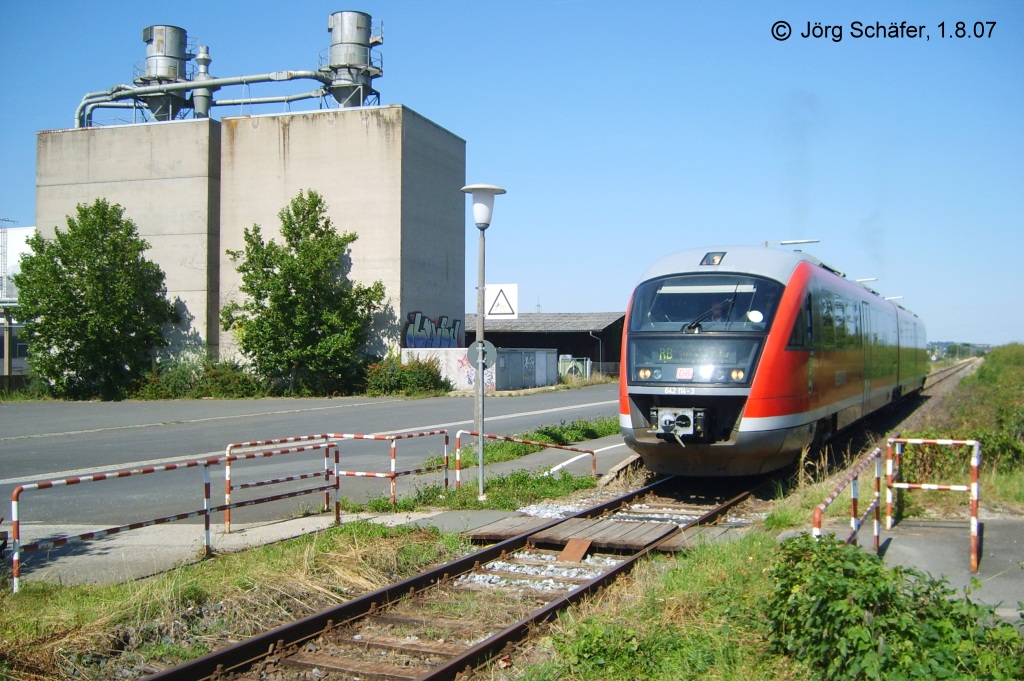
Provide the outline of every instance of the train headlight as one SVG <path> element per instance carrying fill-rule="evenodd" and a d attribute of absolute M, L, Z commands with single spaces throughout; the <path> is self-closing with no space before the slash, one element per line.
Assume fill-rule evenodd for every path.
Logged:
<path fill-rule="evenodd" d="M 730 375 L 733 381 L 741 382 L 745 379 L 745 374 L 744 370 L 740 369 L 733 369 Z"/>
<path fill-rule="evenodd" d="M 651 376 L 651 370 L 647 368 L 642 368 L 638 370 L 638 377 L 643 380 L 648 380 Z"/>
<path fill-rule="evenodd" d="M 662 376 L 662 374 L 661 369 L 657 368 L 653 370 L 653 376 L 654 380 L 660 380 Z"/>
<path fill-rule="evenodd" d="M 711 379 L 714 374 L 714 366 L 708 365 L 699 367 L 699 375 L 701 379 L 706 381 Z"/>

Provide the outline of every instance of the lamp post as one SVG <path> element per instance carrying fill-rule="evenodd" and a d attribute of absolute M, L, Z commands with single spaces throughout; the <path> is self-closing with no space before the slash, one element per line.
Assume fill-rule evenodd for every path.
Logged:
<path fill-rule="evenodd" d="M 472 196 L 474 222 L 479 231 L 477 296 L 476 329 L 476 395 L 474 415 L 474 428 L 477 433 L 477 446 L 479 473 L 479 483 L 478 498 L 481 502 L 487 498 L 484 492 L 484 453 L 483 434 L 484 430 L 485 358 L 484 342 L 485 260 L 485 231 L 489 227 L 493 211 L 494 197 L 500 194 L 505 194 L 507 190 L 495 185 L 481 184 L 463 186 L 462 191 Z"/>

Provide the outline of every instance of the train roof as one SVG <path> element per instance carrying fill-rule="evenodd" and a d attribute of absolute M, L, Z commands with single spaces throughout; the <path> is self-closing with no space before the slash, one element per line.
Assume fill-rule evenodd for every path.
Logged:
<path fill-rule="evenodd" d="M 750 274 L 764 276 L 783 283 L 788 282 L 795 268 L 802 262 L 808 262 L 825 268 L 841 276 L 846 275 L 828 266 L 812 255 L 799 251 L 784 250 L 760 246 L 738 246 L 734 245 L 690 249 L 668 255 L 654 262 L 642 276 L 641 281 L 674 274 L 704 272 L 722 272 Z"/>

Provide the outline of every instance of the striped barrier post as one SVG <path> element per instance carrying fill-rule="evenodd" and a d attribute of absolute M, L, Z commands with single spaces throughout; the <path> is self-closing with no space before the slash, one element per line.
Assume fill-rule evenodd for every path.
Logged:
<path fill-rule="evenodd" d="M 338 490 L 337 480 L 330 468 L 325 463 L 325 470 L 316 472 L 239 484 L 226 482 L 225 504 L 213 510 L 225 512 L 225 533 L 230 533 L 230 513 L 232 509 L 291 498 L 323 491 L 329 508 L 329 494 L 332 489 Z M 265 497 L 241 503 L 231 502 L 231 491 L 249 489 L 277 484 L 305 480 L 313 478 L 324 478 L 326 485 Z M 226 470 L 225 479 L 229 480 L 227 469 L 233 461 L 257 459 L 290 454 L 323 450 L 326 463 L 329 459 L 331 450 L 338 445 L 326 441 L 304 446 L 252 452 L 231 453 L 224 457 Z M 242 448 L 256 445 L 309 441 L 319 439 L 327 440 L 325 435 L 313 435 L 250 443 L 239 443 L 228 447 Z M 340 508 L 336 502 L 335 518 L 340 522 Z M 331 483 L 333 475 L 335 482 Z"/>
<path fill-rule="evenodd" d="M 390 504 L 397 504 L 397 477 L 425 473 L 435 472 L 439 470 L 443 471 L 444 489 L 448 489 L 448 455 L 449 439 L 447 430 L 436 430 L 401 434 L 375 435 L 345 433 L 339 434 L 326 434 L 325 437 L 331 440 L 365 440 L 388 441 L 390 448 L 390 463 L 388 472 L 378 472 L 337 470 L 337 476 L 356 477 L 365 477 L 385 479 L 390 480 Z M 431 436 L 444 435 L 444 449 L 443 464 L 401 471 L 397 470 L 397 440 Z"/>
<path fill-rule="evenodd" d="M 204 515 L 204 554 L 211 555 L 210 518 L 210 484 L 209 467 L 221 463 L 220 457 L 179 463 L 160 465 L 85 476 L 72 477 L 17 486 L 12 493 L 12 580 L 13 592 L 17 593 L 20 587 L 21 565 L 21 553 L 62 546 L 73 542 L 94 540 L 123 532 Z M 20 500 L 22 494 L 29 491 L 60 488 L 90 482 L 96 482 L 197 467 L 203 466 L 204 486 L 204 501 L 202 509 L 71 536 L 61 537 L 43 542 L 21 545 Z"/>
<path fill-rule="evenodd" d="M 893 489 L 968 492 L 970 496 L 970 520 L 971 542 L 970 556 L 971 572 L 976 573 L 979 567 L 980 527 L 978 516 L 980 494 L 979 473 L 981 462 L 981 453 L 980 442 L 974 440 L 890 438 L 888 442 L 886 485 Z M 972 448 L 970 464 L 971 472 L 971 481 L 969 485 L 947 485 L 927 483 L 912 483 L 899 481 L 901 470 L 900 466 L 904 447 L 909 444 L 916 445 L 947 446 L 966 446 Z M 892 507 L 890 503 L 887 507 L 887 527 L 891 528 L 893 524 Z M 892 498 L 887 491 L 887 500 Z M 893 450 L 895 444 L 895 455 Z"/>
<path fill-rule="evenodd" d="M 462 449 L 461 442 L 461 437 L 464 433 L 468 433 L 471 431 L 459 430 L 456 434 L 455 466 L 456 490 L 461 489 L 461 453 Z"/>
<path fill-rule="evenodd" d="M 850 514 L 851 532 L 845 543 L 856 545 L 858 541 L 858 533 L 868 515 L 873 513 L 873 524 L 874 546 L 876 553 L 879 549 L 880 517 L 881 448 L 876 448 L 861 460 L 836 486 L 826 498 L 814 509 L 812 517 L 812 534 L 816 539 L 821 537 L 823 515 L 827 509 L 847 487 L 851 487 L 851 510 Z M 862 516 L 858 512 L 859 478 L 862 471 L 874 461 L 874 486 L 875 492 L 874 497 Z"/>
<path fill-rule="evenodd" d="M 894 453 L 894 440 L 890 439 L 887 443 L 886 478 L 886 529 L 892 529 L 894 516 L 893 509 L 895 501 L 894 484 L 897 479 L 897 474 L 896 465 L 898 465 L 902 451 L 902 443 L 898 444 Z"/>
<path fill-rule="evenodd" d="M 880 520 L 881 502 L 881 495 L 882 465 L 880 451 L 879 455 L 875 457 L 875 467 L 874 494 L 875 504 L 873 521 L 874 543 L 874 548 L 877 554 L 880 547 L 879 543 L 880 529 L 881 524 Z"/>
<path fill-rule="evenodd" d="M 236 443 L 229 444 L 225 449 L 225 479 L 224 483 L 225 491 L 224 517 L 225 533 L 230 535 L 231 517 L 231 509 L 236 507 L 231 504 L 231 490 L 241 488 L 232 485 L 231 477 L 232 472 L 231 462 L 237 459 L 231 457 L 233 452 L 239 449 L 247 449 L 277 445 L 324 440 L 325 436 L 321 434 L 304 435 Z M 327 469 L 326 460 L 329 452 L 325 449 L 325 470 Z M 325 491 L 325 499 L 329 493 Z M 330 502 L 325 502 L 326 508 Z"/>

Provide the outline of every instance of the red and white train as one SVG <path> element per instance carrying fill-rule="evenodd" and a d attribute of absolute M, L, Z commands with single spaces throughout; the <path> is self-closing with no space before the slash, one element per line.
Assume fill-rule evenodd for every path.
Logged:
<path fill-rule="evenodd" d="M 839 430 L 923 387 L 927 366 L 925 327 L 918 317 L 806 253 L 764 247 L 730 246 L 689 250 L 664 257 L 652 265 L 634 291 L 625 317 L 620 374 L 620 425 L 626 443 L 642 457 L 648 468 L 659 473 L 709 477 L 755 475 L 781 468 L 796 461 L 805 447 L 818 446 Z"/>

